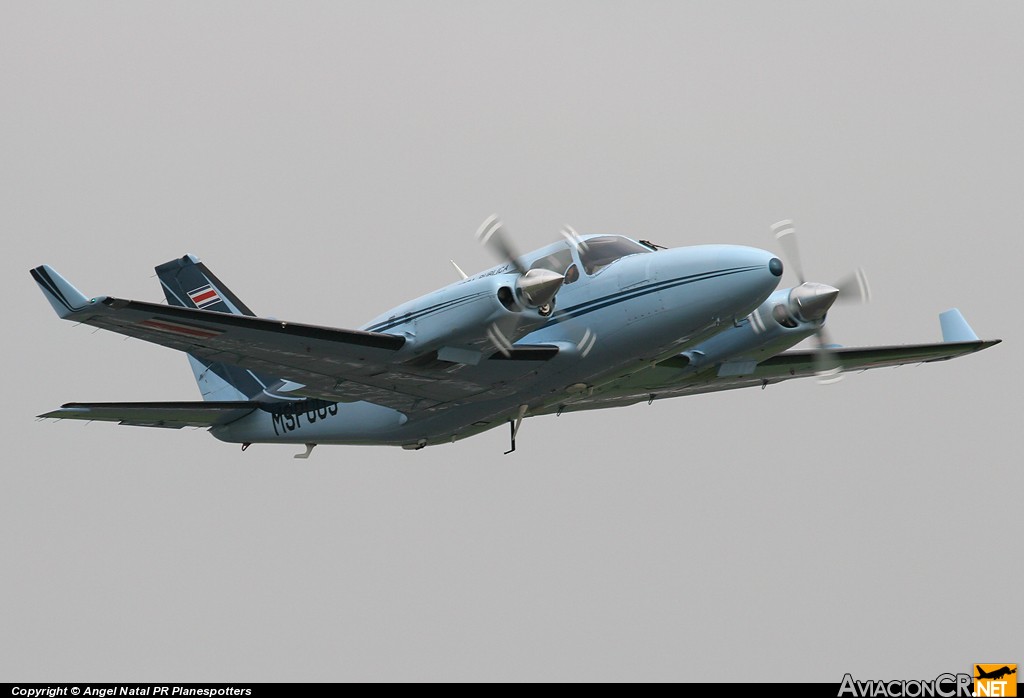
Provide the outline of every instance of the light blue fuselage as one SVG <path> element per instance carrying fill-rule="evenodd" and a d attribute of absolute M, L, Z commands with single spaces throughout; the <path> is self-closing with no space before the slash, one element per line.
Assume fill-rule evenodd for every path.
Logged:
<path fill-rule="evenodd" d="M 340 403 L 284 414 L 258 410 L 237 421 L 211 430 L 218 439 L 231 442 L 263 442 L 422 445 L 454 441 L 509 422 L 526 406 L 525 414 L 555 405 L 595 386 L 649 368 L 653 363 L 684 352 L 697 358 L 722 349 L 738 354 L 751 348 L 752 340 L 729 343 L 729 332 L 765 342 L 745 319 L 768 299 L 780 282 L 781 267 L 771 252 L 743 246 L 715 245 L 685 247 L 623 257 L 589 275 L 583 270 L 577 250 L 561 242 L 523 257 L 526 266 L 558 250 L 569 249 L 580 272 L 578 280 L 566 283 L 558 292 L 552 316 L 544 318 L 535 315 L 513 340 L 516 345 L 555 345 L 559 350 L 555 357 L 542 361 L 500 363 L 514 365 L 507 383 L 499 376 L 489 390 L 469 402 L 432 409 L 410 420 L 400 411 L 365 402 Z M 411 359 L 439 348 L 432 337 L 445 337 L 444 346 L 453 346 L 452 328 L 463 327 L 478 329 L 510 312 L 496 305 L 492 291 L 512 270 L 499 266 L 431 293 L 384 313 L 362 328 L 407 336 L 407 345 L 400 351 Z M 478 338 L 468 336 L 460 350 L 476 347 L 493 353 L 494 348 L 481 346 Z M 782 342 L 791 346 L 808 334 L 802 331 Z"/>

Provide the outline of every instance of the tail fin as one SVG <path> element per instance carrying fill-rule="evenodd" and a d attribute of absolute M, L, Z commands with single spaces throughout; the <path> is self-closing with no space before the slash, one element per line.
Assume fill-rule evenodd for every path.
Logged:
<path fill-rule="evenodd" d="M 200 261 L 192 255 L 185 256 L 157 266 L 156 270 L 169 305 L 249 316 L 256 315 L 233 293 Z"/>
<path fill-rule="evenodd" d="M 187 255 L 155 267 L 169 305 L 239 315 L 256 316 L 253 312 L 200 261 L 194 255 Z M 208 361 L 189 354 L 189 360 L 203 399 L 207 401 L 228 401 L 251 400 L 262 394 L 267 387 L 279 382 L 279 379 L 229 364 Z"/>

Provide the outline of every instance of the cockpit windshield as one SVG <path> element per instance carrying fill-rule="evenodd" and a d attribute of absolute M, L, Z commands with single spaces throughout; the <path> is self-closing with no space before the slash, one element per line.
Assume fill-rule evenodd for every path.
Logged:
<path fill-rule="evenodd" d="M 601 236 L 585 239 L 585 248 L 582 244 L 579 249 L 580 259 L 587 274 L 592 275 L 621 258 L 630 255 L 642 253 L 651 253 L 653 250 L 621 236 Z"/>
<path fill-rule="evenodd" d="M 568 247 L 565 247 L 534 261 L 530 266 L 530 269 L 546 269 L 564 275 L 563 285 L 571 284 L 579 278 L 579 271 L 573 260 L 572 254 Z"/>
<path fill-rule="evenodd" d="M 566 247 L 533 262 L 530 266 L 531 269 L 538 268 L 550 270 L 560 274 L 564 274 L 573 261 L 570 250 Z"/>

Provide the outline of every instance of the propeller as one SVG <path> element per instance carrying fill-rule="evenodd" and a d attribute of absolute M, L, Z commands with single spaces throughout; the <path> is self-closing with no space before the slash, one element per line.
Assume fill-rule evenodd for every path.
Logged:
<path fill-rule="evenodd" d="M 477 231 L 477 237 L 481 244 L 490 248 L 497 257 L 514 268 L 518 276 L 516 283 L 515 304 L 535 309 L 544 317 L 550 316 L 555 322 L 563 322 L 565 318 L 553 313 L 553 303 L 555 296 L 565 282 L 565 275 L 543 268 L 526 269 L 503 223 L 496 214 L 488 217 Z M 486 333 L 491 344 L 503 355 L 509 356 L 513 347 L 515 335 L 521 319 L 515 316 L 491 324 Z M 585 326 L 583 336 L 577 344 L 577 349 L 584 358 L 594 347 L 598 338 L 596 332 Z M 587 249 L 586 243 L 570 225 L 564 225 L 560 232 L 570 245 L 582 253 Z"/>
<path fill-rule="evenodd" d="M 567 224 L 565 224 L 560 232 L 561 234 L 573 247 L 582 252 L 587 250 L 586 242 L 580 237 L 576 230 Z"/>
<path fill-rule="evenodd" d="M 819 323 L 814 333 L 815 353 L 815 373 L 822 384 L 838 382 L 842 378 L 840 365 L 833 350 L 834 345 L 821 322 L 834 303 L 856 304 L 869 302 L 870 290 L 864 270 L 859 268 L 832 286 L 814 282 L 808 282 L 805 277 L 793 220 L 786 219 L 773 224 L 771 228 L 785 256 L 787 265 L 793 272 L 800 283 L 790 293 L 788 306 L 778 305 L 773 310 L 773 315 L 781 324 L 796 327 L 795 318 Z"/>
<path fill-rule="evenodd" d="M 476 233 L 478 241 L 486 247 L 490 247 L 502 261 L 506 261 L 513 266 L 520 275 L 525 275 L 528 271 L 519 260 L 519 255 L 515 252 L 503 224 L 496 214 L 492 214 L 485 220 Z"/>
<path fill-rule="evenodd" d="M 581 255 L 587 252 L 588 247 L 586 242 L 571 225 L 565 224 L 560 231 L 563 238 Z M 580 340 L 576 345 L 577 350 L 580 354 L 584 358 L 592 351 L 598 340 L 598 334 L 590 327 L 585 325 L 583 334 Z M 564 322 L 567 317 L 555 315 L 555 322 Z M 576 274 L 579 274 L 578 269 Z"/>
<path fill-rule="evenodd" d="M 502 223 L 496 214 L 486 219 L 477 232 L 478 240 L 485 246 L 489 247 L 504 261 L 512 265 L 520 277 L 516 280 L 517 300 L 520 305 L 540 310 L 545 316 L 544 308 L 549 305 L 564 282 L 564 275 L 544 268 L 527 269 L 516 252 Z"/>
<path fill-rule="evenodd" d="M 501 220 L 495 214 L 488 217 L 479 228 L 476 235 L 481 244 L 489 248 L 503 261 L 508 263 L 518 275 L 512 297 L 502 301 L 511 309 L 534 309 L 543 317 L 550 315 L 553 309 L 553 302 L 564 281 L 564 275 L 544 268 L 527 269 L 521 260 Z M 506 356 L 510 355 L 515 339 L 516 331 L 521 320 L 521 316 L 494 323 L 488 328 L 487 336 L 496 349 Z"/>

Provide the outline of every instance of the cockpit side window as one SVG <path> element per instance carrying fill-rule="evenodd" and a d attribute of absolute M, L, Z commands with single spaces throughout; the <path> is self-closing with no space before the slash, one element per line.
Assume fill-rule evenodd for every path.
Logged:
<path fill-rule="evenodd" d="M 584 269 L 588 275 L 592 275 L 621 258 L 630 255 L 642 253 L 652 253 L 651 249 L 620 236 L 601 236 L 585 239 L 585 246 L 580 247 L 580 256 Z"/>

